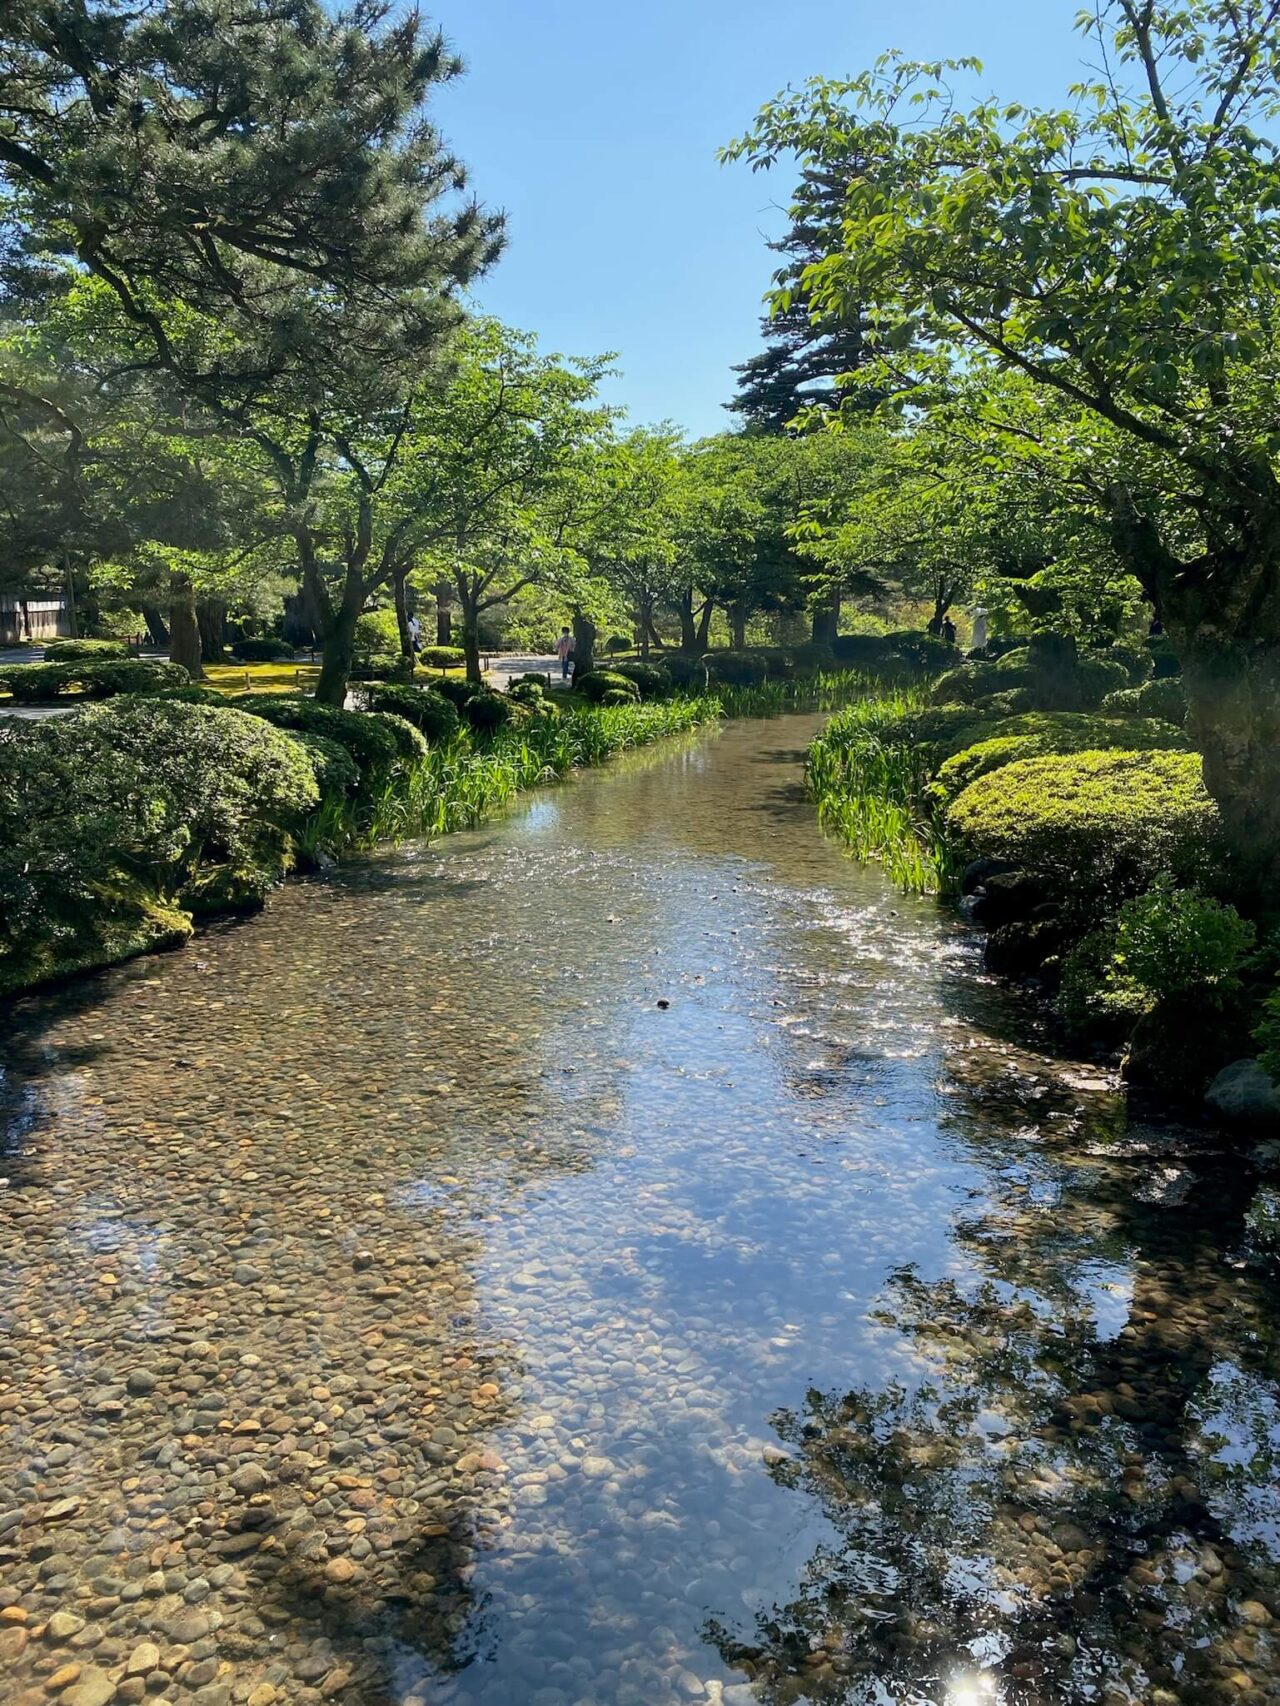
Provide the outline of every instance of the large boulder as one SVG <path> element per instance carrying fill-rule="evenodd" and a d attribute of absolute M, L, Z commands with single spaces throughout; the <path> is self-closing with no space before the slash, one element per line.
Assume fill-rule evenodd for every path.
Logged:
<path fill-rule="evenodd" d="M 1257 1060 L 1242 1059 L 1223 1069 L 1212 1082 L 1206 1094 L 1206 1107 L 1212 1118 L 1226 1125 L 1263 1129 L 1280 1130 L 1280 1089 Z"/>

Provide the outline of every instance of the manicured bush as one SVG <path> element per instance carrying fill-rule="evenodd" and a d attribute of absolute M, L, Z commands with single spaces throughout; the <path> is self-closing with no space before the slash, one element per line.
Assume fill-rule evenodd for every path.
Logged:
<path fill-rule="evenodd" d="M 743 686 L 760 685 L 768 678 L 768 660 L 757 652 L 709 651 L 703 659 L 711 682 L 716 685 Z"/>
<path fill-rule="evenodd" d="M 8 688 L 17 703 L 31 703 L 65 697 L 77 697 L 90 700 L 107 698 L 122 694 L 141 694 L 188 685 L 191 678 L 181 666 L 165 662 L 132 659 L 124 660 L 105 659 L 61 664 L 0 665 L 0 688 Z"/>
<path fill-rule="evenodd" d="M 296 650 L 284 641 L 273 637 L 251 637 L 247 636 L 234 641 L 230 648 L 233 657 L 242 662 L 251 663 L 266 663 L 294 660 Z"/>
<path fill-rule="evenodd" d="M 1139 687 L 1131 687 L 1108 694 L 1101 706 L 1107 715 L 1158 718 L 1170 724 L 1181 725 L 1186 717 L 1187 705 L 1180 679 L 1167 677 L 1153 680 Z"/>
<path fill-rule="evenodd" d="M 1010 685 L 998 672 L 998 664 L 979 662 L 964 664 L 948 671 L 937 678 L 929 692 L 930 703 L 936 705 L 974 704 Z"/>
<path fill-rule="evenodd" d="M 597 702 L 604 706 L 614 706 L 632 704 L 636 702 L 635 697 L 619 688 L 609 688 Z"/>
<path fill-rule="evenodd" d="M 883 661 L 890 653 L 889 641 L 885 635 L 875 634 L 849 634 L 837 636 L 832 643 L 832 653 L 838 663 L 848 667 L 869 668 Z"/>
<path fill-rule="evenodd" d="M 368 710 L 389 713 L 402 718 L 415 728 L 432 744 L 441 744 L 455 736 L 459 728 L 459 715 L 454 705 L 441 694 L 429 688 L 404 685 L 382 685 L 370 689 L 366 695 Z"/>
<path fill-rule="evenodd" d="M 1077 659 L 1067 650 L 1058 651 L 1043 643 L 1007 652 L 994 662 L 970 662 L 943 675 L 935 683 L 930 697 L 935 704 L 958 703 L 979 704 L 1007 712 L 1015 708 L 1048 711 L 1085 711 L 1097 708 L 1107 693 L 1125 687 L 1129 676 L 1123 664 L 1098 655 Z"/>
<path fill-rule="evenodd" d="M 1146 646 L 1124 646 L 1116 644 L 1099 650 L 1088 655 L 1103 661 L 1119 664 L 1126 672 L 1128 686 L 1139 687 L 1152 678 L 1154 671 L 1154 661 L 1151 653 Z"/>
<path fill-rule="evenodd" d="M 922 631 L 907 630 L 890 632 L 885 639 L 891 655 L 914 667 L 921 674 L 936 674 L 952 667 L 957 657 L 956 649 L 938 637 Z"/>
<path fill-rule="evenodd" d="M 629 699 L 635 701 L 640 699 L 641 693 L 637 684 L 626 676 L 611 670 L 594 670 L 573 681 L 574 692 L 592 702 L 602 702 L 605 694 L 611 691 L 621 692 Z"/>
<path fill-rule="evenodd" d="M 462 648 L 439 646 L 423 648 L 418 654 L 419 661 L 424 667 L 443 670 L 463 667 L 465 663 L 465 653 Z"/>
<path fill-rule="evenodd" d="M 199 704 L 222 708 L 235 708 L 236 701 L 213 688 L 190 681 L 187 685 L 169 688 L 144 696 L 148 698 L 192 704 Z"/>
<path fill-rule="evenodd" d="M 473 694 L 462 707 L 462 715 L 474 730 L 480 733 L 490 734 L 512 721 L 514 708 L 506 695 L 485 689 Z"/>
<path fill-rule="evenodd" d="M 131 657 L 130 649 L 124 641 L 113 639 L 62 639 L 50 641 L 45 644 L 43 654 L 45 662 L 54 663 L 99 659 L 117 659 Z"/>
<path fill-rule="evenodd" d="M 612 635 L 606 642 L 603 649 L 605 653 L 612 656 L 628 652 L 633 649 L 633 642 L 631 638 L 621 635 Z"/>
<path fill-rule="evenodd" d="M 355 761 L 346 747 L 324 735 L 299 732 L 288 736 L 301 746 L 308 756 L 322 798 L 335 798 L 356 793 L 360 781 L 360 773 Z"/>
<path fill-rule="evenodd" d="M 427 746 L 419 735 L 400 719 L 372 713 L 345 710 L 318 704 L 313 699 L 294 696 L 261 694 L 247 696 L 237 702 L 237 707 L 282 729 L 325 736 L 339 743 L 348 751 L 359 770 L 363 787 L 392 772 L 407 757 L 412 761 L 426 756 Z"/>
<path fill-rule="evenodd" d="M 238 711 L 150 699 L 122 699 L 67 718 L 15 726 L 0 736 L 0 991 L 8 991 L 182 939 L 190 930 L 188 911 L 201 909 L 214 891 L 221 906 L 253 903 L 289 866 L 291 835 L 320 797 L 311 762 L 297 742 Z"/>
<path fill-rule="evenodd" d="M 665 698 L 673 691 L 673 684 L 670 672 L 661 665 L 643 661 L 632 661 L 615 664 L 608 673 L 619 675 L 635 684 L 643 701 Z"/>
<path fill-rule="evenodd" d="M 987 737 L 942 762 L 934 784 L 935 797 L 949 802 L 973 781 L 1018 760 L 1052 754 L 1112 750 L 1186 750 L 1189 744 L 1182 732 L 1168 724 L 1148 719 L 1108 718 L 1092 714 L 1042 713 L 995 723 Z"/>
<path fill-rule="evenodd" d="M 1162 870 L 1192 882 L 1210 871 L 1216 851 L 1218 814 L 1203 785 L 1201 761 L 1197 754 L 1166 751 L 1094 752 L 1020 760 L 976 780 L 953 801 L 945 820 L 962 858 L 991 855 L 1051 877 L 1083 907 L 1103 896 L 1121 900 L 1147 887 Z"/>
<path fill-rule="evenodd" d="M 704 658 L 681 652 L 665 655 L 663 666 L 670 676 L 675 687 L 684 691 L 704 692 L 709 684 L 709 674 Z"/>
<path fill-rule="evenodd" d="M 510 684 L 507 691 L 508 698 L 515 702 L 537 707 L 545 706 L 547 702 L 548 692 L 545 682 L 539 677 L 525 677 Z"/>
<path fill-rule="evenodd" d="M 1083 939 L 1067 958 L 1058 1005 L 1062 1015 L 1076 1032 L 1121 1025 L 1128 1029 L 1162 1005 L 1169 1010 L 1194 1001 L 1207 1017 L 1209 1010 L 1220 1010 L 1240 992 L 1242 963 L 1255 942 L 1255 927 L 1233 908 L 1190 888 L 1178 888 L 1166 873 L 1146 892 L 1122 904 L 1115 918 Z"/>
<path fill-rule="evenodd" d="M 352 661 L 348 678 L 354 682 L 381 682 L 402 679 L 407 675 L 408 663 L 400 653 L 382 653 L 378 654 L 358 655 Z"/>
<path fill-rule="evenodd" d="M 353 649 L 358 658 L 367 658 L 378 656 L 400 656 L 400 640 L 398 620 L 394 609 L 382 608 L 362 613 L 357 620 L 353 641 Z"/>
<path fill-rule="evenodd" d="M 467 701 L 477 693 L 486 689 L 461 677 L 445 677 L 432 682 L 432 690 L 438 692 L 459 710 L 463 710 Z"/>
<path fill-rule="evenodd" d="M 832 646 L 810 641 L 791 648 L 790 658 L 796 672 L 802 674 L 814 674 L 835 668 L 836 657 Z"/>

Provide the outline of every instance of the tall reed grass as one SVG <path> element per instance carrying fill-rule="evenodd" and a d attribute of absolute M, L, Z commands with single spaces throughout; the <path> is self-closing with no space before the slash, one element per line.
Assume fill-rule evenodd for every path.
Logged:
<path fill-rule="evenodd" d="M 923 688 L 869 689 L 869 695 L 837 714 L 808 749 L 805 775 L 807 790 L 817 805 L 820 823 L 843 839 L 858 860 L 882 862 L 889 876 L 905 893 L 951 893 L 957 885 L 958 872 L 944 832 L 941 810 L 930 795 L 931 761 L 912 739 L 912 715 L 925 707 Z"/>
<path fill-rule="evenodd" d="M 476 825 L 527 789 L 556 780 L 574 770 L 601 764 L 613 755 L 715 721 L 722 711 L 716 698 L 697 698 L 626 706 L 586 707 L 501 730 L 487 741 L 463 731 L 447 744 L 432 749 L 426 760 L 410 770 L 398 769 L 355 798 L 326 798 L 297 837 L 300 854 L 310 860 L 414 837 L 432 837 Z"/>

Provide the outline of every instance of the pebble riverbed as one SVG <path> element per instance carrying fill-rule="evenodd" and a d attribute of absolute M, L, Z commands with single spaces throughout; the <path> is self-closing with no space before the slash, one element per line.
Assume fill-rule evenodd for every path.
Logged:
<path fill-rule="evenodd" d="M 1280 1701 L 1280 1358 L 1275 1281 L 1249 1242 L 1259 1178 L 1248 1158 L 1210 1154 L 1197 1134 L 1139 1123 L 1102 1072 L 1042 1052 L 1023 1003 L 983 982 L 970 936 L 934 904 L 903 900 L 820 837 L 798 782 L 815 719 L 789 718 L 680 742 L 532 797 L 488 829 L 379 857 L 279 893 L 262 916 L 207 931 L 184 953 L 141 962 L 4 1011 L 0 1050 L 0 1699 L 12 1706 L 161 1700 L 201 1706 L 581 1706 L 818 1701 L 874 1706 L 1169 1706 Z"/>

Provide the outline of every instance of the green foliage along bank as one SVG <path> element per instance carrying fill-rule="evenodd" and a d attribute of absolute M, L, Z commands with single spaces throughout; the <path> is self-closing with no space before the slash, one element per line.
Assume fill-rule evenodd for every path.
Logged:
<path fill-rule="evenodd" d="M 1031 710 L 1008 716 L 1005 696 L 974 691 L 991 666 L 980 661 L 954 673 L 961 697 L 946 703 L 926 703 L 940 691 L 903 690 L 867 698 L 835 716 L 807 754 L 807 783 L 823 824 L 843 838 L 857 858 L 880 860 L 906 892 L 952 894 L 970 920 L 986 929 L 985 965 L 994 973 L 1028 981 L 1053 1003 L 1057 1018 L 1077 1042 L 1122 1048 L 1127 1075 L 1175 1097 L 1196 1099 L 1221 1069 L 1260 1048 L 1277 1065 L 1275 973 L 1279 943 L 1238 908 L 1234 872 L 1217 805 L 1205 788 L 1202 759 L 1178 724 L 1121 711 L 1151 708 L 1143 690 L 1108 695 L 1104 711 Z M 1042 698 L 1062 703 L 1056 687 Z"/>
<path fill-rule="evenodd" d="M 343 711 L 292 697 L 246 696 L 235 709 L 164 697 L 121 696 L 61 719 L 0 723 L 0 995 L 8 995 L 186 940 L 198 915 L 259 906 L 271 888 L 299 864 L 316 864 L 387 839 L 442 833 L 474 824 L 521 792 L 627 749 L 695 728 L 722 714 L 717 700 L 695 698 L 530 712 L 488 736 L 461 725 L 446 700 L 429 709 L 404 700 L 405 688 L 392 699 L 396 711 Z"/>

